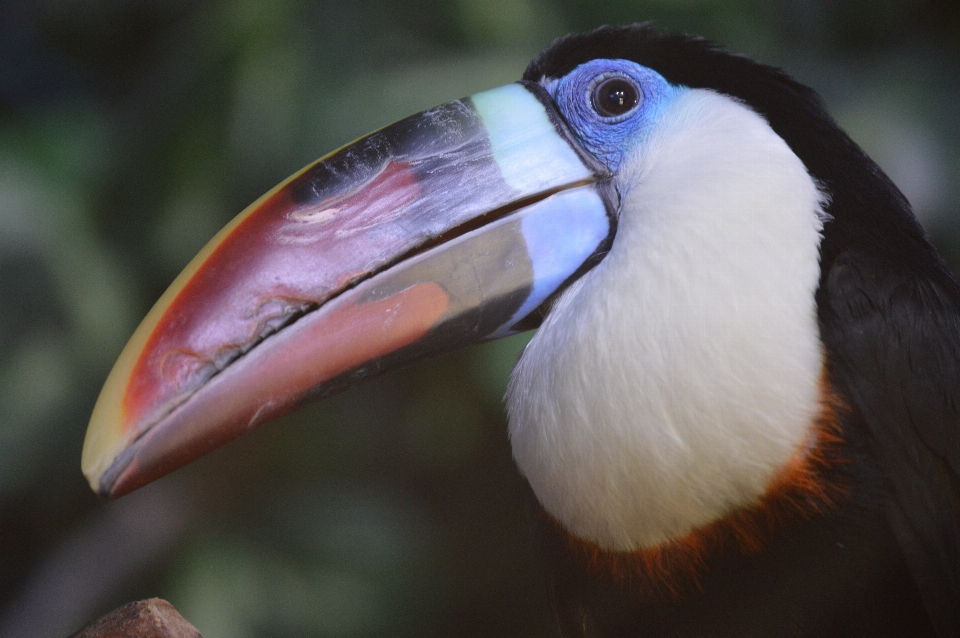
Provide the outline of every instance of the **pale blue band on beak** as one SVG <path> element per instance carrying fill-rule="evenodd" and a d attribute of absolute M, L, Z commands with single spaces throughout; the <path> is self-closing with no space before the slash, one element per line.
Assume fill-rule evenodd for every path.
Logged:
<path fill-rule="evenodd" d="M 514 83 L 472 95 L 470 99 L 484 124 L 492 149 L 494 158 L 506 183 L 521 192 L 536 192 L 550 185 L 561 183 L 565 184 L 592 180 L 593 174 L 567 142 L 559 135 L 544 106 L 531 92 L 518 83 Z"/>
<path fill-rule="evenodd" d="M 593 186 L 583 186 L 555 194 L 527 209 L 523 218 L 521 229 L 533 267 L 534 281 L 532 292 L 514 316 L 492 337 L 499 337 L 513 333 L 512 327 L 537 308 L 575 273 L 597 250 L 611 232 L 611 222 L 602 199 Z"/>

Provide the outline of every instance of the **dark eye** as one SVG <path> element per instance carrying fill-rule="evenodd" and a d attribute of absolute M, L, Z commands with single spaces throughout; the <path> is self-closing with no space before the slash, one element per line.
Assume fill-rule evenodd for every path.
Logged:
<path fill-rule="evenodd" d="M 594 88 L 592 97 L 593 105 L 598 114 L 604 117 L 616 117 L 624 114 L 635 108 L 640 101 L 641 97 L 638 87 L 626 78 L 620 77 L 614 77 L 602 81 Z"/>

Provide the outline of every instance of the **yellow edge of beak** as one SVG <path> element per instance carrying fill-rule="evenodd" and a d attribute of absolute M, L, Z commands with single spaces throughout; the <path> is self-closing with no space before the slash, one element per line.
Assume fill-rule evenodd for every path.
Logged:
<path fill-rule="evenodd" d="M 109 375 L 96 402 L 85 437 L 81 461 L 81 469 L 94 491 L 99 492 L 100 479 L 120 453 L 142 433 L 132 428 L 127 422 L 123 404 L 133 370 L 150 337 L 172 303 L 183 288 L 213 253 L 234 230 L 238 226 L 267 200 L 293 180 L 314 166 L 315 162 L 295 173 L 266 193 L 234 218 L 210 240 L 177 277 L 155 304 L 140 324 L 124 348 Z"/>

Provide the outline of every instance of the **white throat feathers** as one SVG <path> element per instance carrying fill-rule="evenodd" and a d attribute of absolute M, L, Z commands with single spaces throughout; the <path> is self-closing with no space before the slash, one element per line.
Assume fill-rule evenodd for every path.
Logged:
<path fill-rule="evenodd" d="M 511 379 L 507 395 L 512 453 L 545 509 L 575 536 L 613 551 L 633 551 L 678 539 L 736 509 L 756 504 L 788 461 L 803 450 L 820 410 L 819 383 L 823 362 L 814 297 L 820 276 L 819 251 L 826 199 L 802 163 L 762 117 L 735 99 L 708 90 L 687 90 L 663 114 L 640 149 L 623 157 L 618 181 L 621 197 L 618 233 L 606 258 L 563 293 L 526 349 Z"/>

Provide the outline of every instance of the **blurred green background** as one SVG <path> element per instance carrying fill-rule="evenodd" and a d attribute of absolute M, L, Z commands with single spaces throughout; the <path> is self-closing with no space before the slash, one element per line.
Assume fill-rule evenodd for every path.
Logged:
<path fill-rule="evenodd" d="M 901 186 L 955 273 L 960 263 L 960 12 L 956 0 L 478 0 L 240 1 L 0 0 L 0 636 L 64 637 L 89 620 L 129 600 L 156 595 L 167 598 L 209 638 L 296 636 L 546 636 L 553 629 L 525 519 L 528 494 L 511 461 L 501 400 L 507 376 L 525 342 L 523 335 L 391 374 L 271 425 L 116 503 L 98 503 L 78 470 L 83 433 L 99 387 L 134 326 L 187 261 L 225 222 L 289 173 L 357 136 L 429 106 L 515 80 L 535 53 L 561 34 L 605 24 L 652 20 L 667 28 L 701 34 L 748 55 L 781 66 L 822 93 L 837 119 Z"/>

